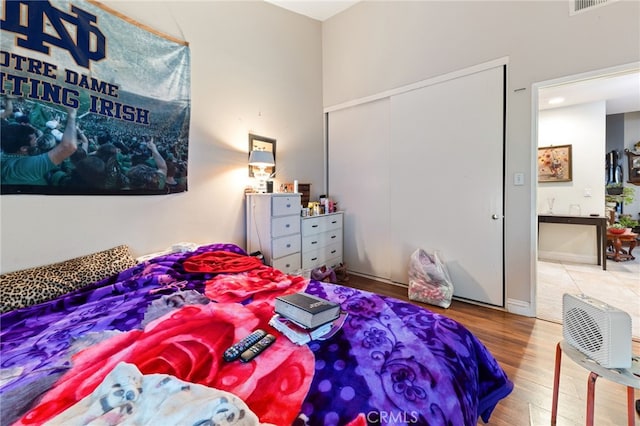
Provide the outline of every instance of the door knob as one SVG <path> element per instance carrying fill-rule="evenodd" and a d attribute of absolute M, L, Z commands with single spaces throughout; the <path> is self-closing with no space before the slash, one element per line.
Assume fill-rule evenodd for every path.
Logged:
<path fill-rule="evenodd" d="M 492 217 L 493 220 L 499 220 L 500 218 L 500 216 L 496 214 L 493 214 Z"/>

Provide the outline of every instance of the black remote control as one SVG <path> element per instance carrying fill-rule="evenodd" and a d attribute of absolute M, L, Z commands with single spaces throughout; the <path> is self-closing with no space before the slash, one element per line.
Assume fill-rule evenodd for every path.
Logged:
<path fill-rule="evenodd" d="M 262 338 L 259 342 L 252 346 L 241 354 L 240 358 L 241 362 L 248 362 L 257 356 L 273 343 L 275 342 L 276 338 L 272 334 L 268 334 Z"/>
<path fill-rule="evenodd" d="M 223 356 L 224 360 L 228 362 L 233 361 L 239 358 L 242 353 L 265 337 L 267 333 L 264 330 L 258 329 L 253 332 L 241 340 L 230 347 L 224 352 Z"/>

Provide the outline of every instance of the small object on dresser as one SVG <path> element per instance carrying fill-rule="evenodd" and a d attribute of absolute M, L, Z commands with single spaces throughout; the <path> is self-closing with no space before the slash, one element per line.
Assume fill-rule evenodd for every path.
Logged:
<path fill-rule="evenodd" d="M 328 322 L 312 329 L 307 329 L 302 327 L 291 320 L 276 313 L 269 322 L 269 325 L 281 333 L 295 344 L 299 345 L 303 345 L 313 340 L 315 340 L 328 334 L 333 329 L 333 322 Z"/>
<path fill-rule="evenodd" d="M 340 314 L 340 306 L 338 304 L 304 292 L 291 294 L 277 297 L 275 301 L 275 312 L 294 321 L 300 325 L 307 328 L 312 329 L 331 321 L 335 320 Z"/>

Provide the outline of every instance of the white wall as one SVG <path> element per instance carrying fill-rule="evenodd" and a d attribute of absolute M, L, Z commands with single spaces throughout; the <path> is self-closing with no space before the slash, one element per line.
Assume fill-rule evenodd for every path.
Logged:
<path fill-rule="evenodd" d="M 506 279 L 508 304 L 513 301 L 525 310 L 533 301 L 532 280 L 534 276 L 535 194 L 534 169 L 535 142 L 532 137 L 532 87 L 534 83 L 640 61 L 640 2 L 624 0 L 570 17 L 568 1 L 553 1 L 487 1 L 361 2 L 325 22 L 323 26 L 323 103 L 328 107 L 499 58 L 508 56 L 506 179 Z M 516 171 L 525 173 L 525 186 L 513 186 L 513 175 Z"/>
<path fill-rule="evenodd" d="M 538 184 L 537 195 L 537 214 L 544 214 L 548 212 L 547 198 L 554 198 L 553 214 L 571 214 L 570 205 L 578 204 L 582 215 L 597 214 L 601 216 L 605 215 L 604 186 L 604 167 L 606 131 L 606 101 L 599 101 L 591 103 L 540 111 L 538 118 L 538 146 L 542 147 L 556 145 L 572 144 L 572 182 L 546 182 Z M 541 223 L 539 230 L 539 258 L 589 263 L 597 264 L 597 244 L 595 227 L 587 226 Z"/>
<path fill-rule="evenodd" d="M 245 246 L 244 189 L 247 183 L 248 132 L 277 139 L 277 167 L 280 172 L 279 180 L 309 182 L 315 195 L 321 193 L 324 181 L 323 150 L 321 27 L 319 22 L 263 2 L 173 1 L 117 1 L 105 3 L 129 17 L 158 30 L 189 41 L 192 61 L 190 146 L 189 151 L 189 192 L 164 196 L 63 196 L 3 195 L 0 200 L 1 218 L 1 271 L 5 272 L 57 261 L 122 244 L 129 244 L 135 256 L 162 250 L 179 241 L 207 242 L 231 242 Z"/>
<path fill-rule="evenodd" d="M 546 213 L 548 209 L 546 200 L 550 197 L 555 198 L 553 212 L 557 214 L 569 214 L 571 204 L 580 204 L 582 215 L 595 214 L 603 215 L 605 210 L 604 191 L 604 168 L 606 121 L 606 105 L 605 100 L 591 103 L 540 111 L 538 120 L 538 147 L 557 145 L 572 145 L 572 182 L 546 182 L 538 184 L 537 197 L 537 213 L 542 214 Z"/>

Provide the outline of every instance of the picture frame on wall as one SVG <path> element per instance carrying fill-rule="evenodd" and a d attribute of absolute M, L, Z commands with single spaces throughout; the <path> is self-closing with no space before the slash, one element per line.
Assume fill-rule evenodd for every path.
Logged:
<path fill-rule="evenodd" d="M 537 168 L 538 180 L 539 183 L 559 182 L 568 182 L 572 181 L 572 144 L 564 145 L 541 147 L 538 148 Z"/>

